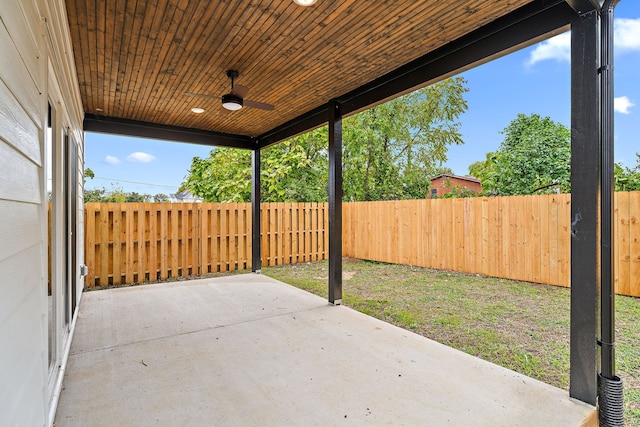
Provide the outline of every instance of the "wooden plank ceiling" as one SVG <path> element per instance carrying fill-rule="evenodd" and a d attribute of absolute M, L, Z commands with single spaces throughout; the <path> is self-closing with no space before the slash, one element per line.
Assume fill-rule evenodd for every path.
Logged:
<path fill-rule="evenodd" d="M 526 4 L 532 0 L 340 0 L 320 0 L 312 7 L 301 7 L 288 0 L 66 0 L 67 10 L 83 105 L 86 113 L 189 128 L 251 136 L 257 136 L 381 76 Z M 230 91 L 230 82 L 226 75 L 228 69 L 238 70 L 240 75 L 236 82 L 250 88 L 247 99 L 275 105 L 273 112 L 248 107 L 232 112 L 222 109 L 220 100 L 186 96 L 187 92 L 220 96 Z M 190 107 L 204 107 L 205 113 L 193 114 Z"/>

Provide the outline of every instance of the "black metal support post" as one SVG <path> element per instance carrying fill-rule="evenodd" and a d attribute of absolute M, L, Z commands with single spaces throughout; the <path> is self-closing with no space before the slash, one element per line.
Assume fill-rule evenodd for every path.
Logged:
<path fill-rule="evenodd" d="M 613 237 L 614 152 L 614 133 L 613 122 L 614 118 L 613 71 L 613 12 L 614 6 L 611 1 L 606 1 L 601 14 L 602 50 L 601 82 L 602 94 L 602 146 L 601 205 L 601 268 L 602 272 L 601 293 L 601 342 L 602 348 L 601 371 L 603 376 L 613 378 L 615 374 L 614 345 L 615 340 L 614 321 L 615 294 L 614 290 Z"/>
<path fill-rule="evenodd" d="M 328 106 L 329 116 L 328 124 L 329 132 L 329 187 L 328 191 L 329 195 L 329 264 L 328 297 L 329 303 L 336 305 L 341 304 L 342 296 L 342 198 L 343 194 L 342 167 L 342 119 L 339 102 L 331 101 Z"/>
<path fill-rule="evenodd" d="M 260 183 L 260 149 L 258 147 L 252 151 L 252 195 L 251 200 L 252 206 L 251 208 L 252 216 L 252 272 L 259 273 L 261 269 L 261 206 Z"/>
<path fill-rule="evenodd" d="M 601 118 L 602 122 L 601 139 L 602 152 L 601 193 L 601 317 L 600 330 L 601 361 L 598 382 L 599 425 L 604 427 L 624 425 L 624 405 L 622 381 L 615 374 L 615 312 L 614 265 L 613 261 L 614 245 L 613 197 L 614 193 L 614 110 L 613 69 L 614 9 L 619 0 L 605 0 L 601 12 L 601 66 L 600 70 L 601 88 Z"/>
<path fill-rule="evenodd" d="M 597 347 L 600 279 L 599 275 L 600 193 L 601 150 L 600 137 L 601 130 L 600 107 L 600 82 L 598 71 L 600 64 L 600 19 L 596 9 L 576 16 L 571 27 L 571 224 L 571 298 L 570 331 L 570 396 L 590 404 L 596 405 L 597 387 L 596 381 L 598 368 Z"/>

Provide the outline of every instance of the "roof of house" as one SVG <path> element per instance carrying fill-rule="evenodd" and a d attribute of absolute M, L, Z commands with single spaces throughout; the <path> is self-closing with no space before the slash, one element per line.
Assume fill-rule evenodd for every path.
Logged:
<path fill-rule="evenodd" d="M 470 176 L 461 176 L 450 174 L 441 174 L 431 178 L 430 180 L 433 181 L 439 178 L 453 178 L 467 181 L 476 183 L 480 183 L 480 180 L 474 177 Z"/>

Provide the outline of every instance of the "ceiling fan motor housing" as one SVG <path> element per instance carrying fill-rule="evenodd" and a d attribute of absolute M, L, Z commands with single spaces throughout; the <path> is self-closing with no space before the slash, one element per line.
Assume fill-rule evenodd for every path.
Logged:
<path fill-rule="evenodd" d="M 243 99 L 236 95 L 232 93 L 227 94 L 222 96 L 222 103 L 223 107 L 229 110 L 240 110 L 243 106 Z"/>

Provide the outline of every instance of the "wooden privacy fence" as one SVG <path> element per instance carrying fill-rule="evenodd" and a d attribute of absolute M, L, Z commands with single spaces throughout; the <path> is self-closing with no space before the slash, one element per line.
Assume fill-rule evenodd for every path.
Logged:
<path fill-rule="evenodd" d="M 344 203 L 343 208 L 343 255 L 357 258 L 464 272 L 555 285 L 570 286 L 570 194 L 555 195 Z M 96 204 L 88 203 L 85 207 L 85 258 L 90 271 L 85 281 L 88 287 L 142 282 L 181 276 L 251 269 L 251 222 L 250 203 L 187 203 L 183 204 L 149 203 Z M 328 257 L 328 205 L 324 203 L 263 203 L 262 208 L 261 257 L 265 266 L 324 260 Z M 615 288 L 620 294 L 640 296 L 640 192 L 615 192 Z"/>
<path fill-rule="evenodd" d="M 552 195 L 375 202 L 346 203 L 343 207 L 343 236 L 344 254 L 355 258 L 457 271 L 541 283 L 570 286 L 570 194 Z M 617 293 L 640 297 L 640 192 L 616 192 L 614 201 L 615 241 L 615 288 Z"/>
<path fill-rule="evenodd" d="M 89 287 L 162 280 L 173 277 L 250 269 L 252 248 L 250 203 L 86 203 L 85 208 L 85 261 L 90 270 L 84 282 Z M 262 208 L 262 259 L 265 266 L 321 260 L 326 258 L 328 245 L 328 205 L 315 203 L 263 203 Z"/>

